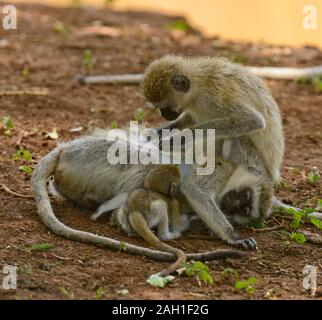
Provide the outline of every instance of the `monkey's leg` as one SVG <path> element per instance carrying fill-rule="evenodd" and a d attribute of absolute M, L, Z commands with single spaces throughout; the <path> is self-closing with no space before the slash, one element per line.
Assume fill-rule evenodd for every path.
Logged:
<path fill-rule="evenodd" d="M 302 209 L 294 207 L 286 204 L 279 200 L 274 196 L 272 200 L 272 205 L 273 209 L 277 210 L 280 209 L 293 209 L 297 211 L 299 211 Z M 312 212 L 307 215 L 309 219 L 310 218 L 316 218 L 322 221 L 322 212 Z"/>
<path fill-rule="evenodd" d="M 123 205 L 124 205 L 128 197 L 128 193 L 120 193 L 120 194 L 104 203 L 100 205 L 98 209 L 91 215 L 91 219 L 94 221 L 95 221 L 105 213 L 106 213 L 119 208 Z"/>
<path fill-rule="evenodd" d="M 251 237 L 242 240 L 234 230 L 232 226 L 216 204 L 214 200 L 209 197 L 209 195 L 204 192 L 194 183 L 187 181 L 182 184 L 180 190 L 185 196 L 189 204 L 196 214 L 198 214 L 201 219 L 210 229 L 213 232 L 221 239 L 230 244 L 236 246 L 241 247 L 247 250 L 253 250 L 257 249 L 257 245 L 255 239 Z"/>
<path fill-rule="evenodd" d="M 183 265 L 186 261 L 186 254 L 181 250 L 173 247 L 160 241 L 151 230 L 147 224 L 146 220 L 142 214 L 138 211 L 134 211 L 129 213 L 129 221 L 134 231 L 139 235 L 146 241 L 156 248 L 162 251 L 172 253 L 177 256 L 177 260 L 167 268 L 162 270 L 159 274 L 161 276 L 166 276 L 174 272 Z"/>

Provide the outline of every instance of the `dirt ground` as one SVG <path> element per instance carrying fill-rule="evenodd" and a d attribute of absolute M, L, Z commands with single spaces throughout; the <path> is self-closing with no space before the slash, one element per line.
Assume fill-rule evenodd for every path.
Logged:
<path fill-rule="evenodd" d="M 322 51 L 312 47 L 298 48 L 274 47 L 262 44 L 234 43 L 215 38 L 205 38 L 195 30 L 183 32 L 169 28 L 169 23 L 178 18 L 148 13 L 121 13 L 105 10 L 47 7 L 39 5 L 18 5 L 18 30 L 6 31 L 0 28 L 0 92 L 38 88 L 49 90 L 47 95 L 0 95 L 0 116 L 11 116 L 15 125 L 10 136 L 0 135 L 0 182 L 17 192 L 29 195 L 29 176 L 19 171 L 19 166 L 25 164 L 34 167 L 41 157 L 56 146 L 58 142 L 75 138 L 94 126 L 105 127 L 115 121 L 121 125 L 129 122 L 138 108 L 145 108 L 148 125 L 154 126 L 162 122 L 161 118 L 147 109 L 137 86 L 80 86 L 74 79 L 75 75 L 85 72 L 83 65 L 83 54 L 86 49 L 92 50 L 94 62 L 91 74 L 141 73 L 150 61 L 167 53 L 180 53 L 186 55 L 222 55 L 248 65 L 267 66 L 309 66 L 322 64 Z M 167 265 L 122 253 L 97 248 L 63 239 L 51 233 L 38 218 L 34 201 L 30 199 L 18 198 L 0 190 L 0 269 L 6 264 L 18 266 L 18 290 L 0 290 L 0 299 L 94 299 L 100 298 L 111 299 L 312 299 L 302 286 L 304 265 L 309 264 L 317 266 L 320 291 L 322 284 L 322 248 L 308 243 L 302 244 L 287 240 L 282 231 L 258 232 L 248 229 L 238 230 L 244 235 L 256 237 L 260 250 L 241 260 L 230 259 L 207 264 L 215 281 L 213 285 L 199 285 L 195 278 L 181 276 L 164 289 L 155 288 L 146 283 L 147 277 Z M 282 110 L 286 141 L 286 152 L 282 170 L 283 182 L 277 193 L 285 202 L 302 207 L 313 207 L 321 197 L 321 180 L 314 187 L 307 183 L 306 175 L 314 166 L 322 171 L 322 94 L 311 85 L 297 83 L 293 81 L 266 81 Z M 108 220 L 93 223 L 89 218 L 90 211 L 56 203 L 54 209 L 60 219 L 70 226 L 138 244 L 145 245 L 144 241 L 126 237 L 108 224 Z M 251 296 L 243 290 L 235 289 L 233 280 L 220 281 L 220 273 L 227 268 L 234 268 L 242 279 L 256 276 L 255 292 Z M 171 243 L 189 252 L 205 250 L 228 246 L 219 241 L 190 239 L 188 235 Z M 26 133 L 19 146 L 31 150 L 33 157 L 32 161 L 12 161 L 12 154 L 19 149 L 16 145 L 23 132 Z M 288 219 L 276 215 L 267 221 L 268 227 L 290 223 Z M 31 245 L 48 242 L 52 249 L 42 252 L 30 251 Z M 111 27 L 102 36 L 86 28 L 94 25 Z M 59 140 L 46 139 L 44 133 L 49 132 L 57 128 Z M 56 25 L 59 20 L 71 30 L 66 33 Z M 311 224 L 304 224 L 303 228 L 322 234 Z M 73 133 L 69 130 L 83 126 L 83 131 Z"/>

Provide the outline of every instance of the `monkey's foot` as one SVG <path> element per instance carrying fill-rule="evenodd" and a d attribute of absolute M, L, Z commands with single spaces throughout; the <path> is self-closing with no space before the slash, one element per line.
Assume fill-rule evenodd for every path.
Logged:
<path fill-rule="evenodd" d="M 240 239 L 234 240 L 229 243 L 235 246 L 239 247 L 245 250 L 254 250 L 258 249 L 256 241 L 253 237 L 248 237 L 250 238 Z"/>
<path fill-rule="evenodd" d="M 180 237 L 181 235 L 182 234 L 178 231 L 169 232 L 171 231 L 168 232 L 161 235 L 159 235 L 159 239 L 164 241 L 176 239 Z"/>

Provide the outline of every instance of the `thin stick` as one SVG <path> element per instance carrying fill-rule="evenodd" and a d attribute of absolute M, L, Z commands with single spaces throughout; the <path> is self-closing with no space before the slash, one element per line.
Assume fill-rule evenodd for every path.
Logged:
<path fill-rule="evenodd" d="M 264 78 L 286 80 L 292 80 L 302 78 L 311 78 L 315 77 L 322 76 L 322 66 L 314 66 L 316 67 L 300 68 L 295 68 L 273 67 L 247 67 L 251 72 L 259 76 Z M 102 83 L 107 84 L 139 84 L 143 78 L 143 74 L 125 74 L 121 75 L 120 74 L 116 75 L 106 75 L 88 76 L 88 77 L 80 75 L 75 78 L 81 85 Z"/>
<path fill-rule="evenodd" d="M 11 190 L 6 186 L 4 184 L 0 184 L 0 189 L 1 189 L 10 194 L 18 197 L 25 198 L 33 199 L 33 196 L 29 195 L 25 195 L 17 193 Z"/>
<path fill-rule="evenodd" d="M 49 91 L 47 90 L 13 90 L 11 91 L 0 91 L 0 96 L 16 96 L 27 95 L 44 96 L 49 94 Z"/>
<path fill-rule="evenodd" d="M 281 229 L 285 228 L 285 225 L 280 225 L 276 226 L 263 228 L 254 228 L 252 227 L 250 228 L 252 231 L 260 233 L 261 232 L 268 232 L 277 230 L 281 230 Z"/>

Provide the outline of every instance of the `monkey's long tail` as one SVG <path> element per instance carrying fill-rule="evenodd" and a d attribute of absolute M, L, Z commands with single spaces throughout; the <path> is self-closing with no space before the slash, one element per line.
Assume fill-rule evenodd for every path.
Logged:
<path fill-rule="evenodd" d="M 185 252 L 163 242 L 152 232 L 147 223 L 143 215 L 139 211 L 129 212 L 129 221 L 131 226 L 135 232 L 139 235 L 145 240 L 156 248 L 162 251 L 167 252 L 173 253 L 177 257 L 176 261 L 167 268 L 162 270 L 159 274 L 161 276 L 165 276 L 169 275 L 173 273 L 182 266 L 186 261 L 186 256 Z"/>
<path fill-rule="evenodd" d="M 58 147 L 52 151 L 41 160 L 35 169 L 31 181 L 31 189 L 37 204 L 39 214 L 45 225 L 54 233 L 65 238 L 76 241 L 101 247 L 105 247 L 116 250 L 123 251 L 131 254 L 142 255 L 154 260 L 163 261 L 172 261 L 176 260 L 176 255 L 174 254 L 142 247 L 131 244 L 118 241 L 111 238 L 101 236 L 88 232 L 80 231 L 69 227 L 65 225 L 57 219 L 53 211 L 47 191 L 47 182 L 50 176 L 52 176 L 57 166 L 62 150 Z M 186 258 L 190 259 L 204 261 L 208 261 L 225 258 L 238 258 L 245 257 L 247 253 L 237 250 L 230 250 L 221 249 L 202 253 L 188 254 Z"/>

